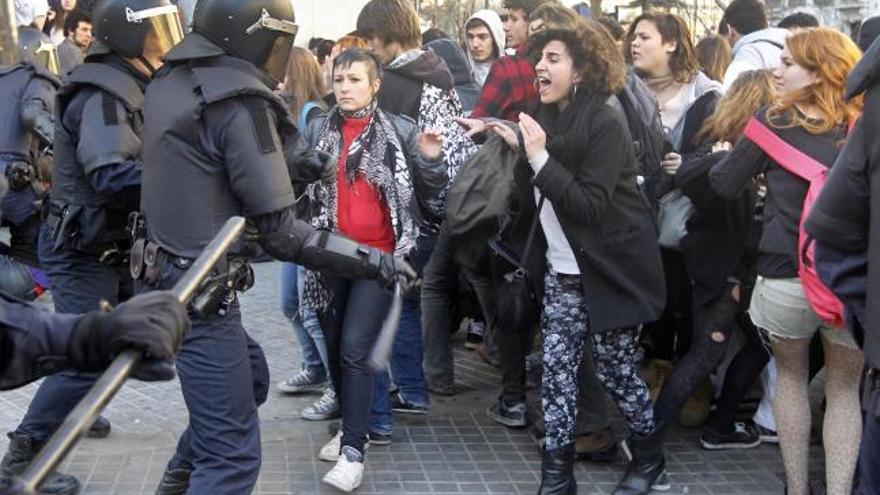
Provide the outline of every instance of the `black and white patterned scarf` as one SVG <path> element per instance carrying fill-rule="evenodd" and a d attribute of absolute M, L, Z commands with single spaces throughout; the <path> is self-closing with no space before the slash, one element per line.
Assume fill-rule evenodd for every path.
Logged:
<path fill-rule="evenodd" d="M 392 123 L 384 112 L 378 109 L 375 101 L 359 112 L 344 112 L 338 107 L 332 108 L 320 133 L 317 148 L 335 157 L 341 157 L 343 142 L 342 129 L 345 119 L 361 119 L 371 116 L 370 121 L 362 133 L 354 139 L 349 147 L 345 165 L 346 178 L 350 184 L 358 178 L 363 178 L 377 191 L 387 204 L 395 234 L 395 255 L 405 255 L 410 251 L 418 235 L 418 228 L 413 217 L 414 188 L 406 153 Z M 316 228 L 337 231 L 338 199 L 337 181 L 330 183 L 316 183 L 309 186 L 309 198 L 312 209 L 311 225 Z M 307 270 L 302 306 L 320 311 L 326 310 L 331 301 L 331 294 L 321 273 Z"/>

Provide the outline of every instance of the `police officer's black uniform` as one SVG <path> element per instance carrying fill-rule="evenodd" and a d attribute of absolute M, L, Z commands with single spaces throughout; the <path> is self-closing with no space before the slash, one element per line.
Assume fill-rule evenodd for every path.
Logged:
<path fill-rule="evenodd" d="M 168 34 L 165 24 L 158 23 L 171 15 L 176 23 L 177 9 L 166 0 L 100 0 L 93 12 L 96 40 L 86 57 L 86 62 L 68 75 L 58 93 L 55 123 L 55 159 L 52 190 L 46 220 L 41 229 L 38 248 L 41 265 L 52 279 L 54 308 L 60 313 L 84 313 L 97 309 L 102 299 L 114 305 L 131 295 L 131 279 L 126 261 L 129 238 L 126 228 L 127 216 L 139 206 L 141 164 L 140 160 L 143 93 L 153 67 L 144 53 L 159 53 Z M 94 382 L 95 374 L 61 372 L 44 380 L 33 399 L 25 417 L 13 435 L 4 465 L 26 463 L 23 446 L 40 445 L 54 431 Z M 67 484 L 52 492 L 71 493 L 78 487 L 75 478 L 65 477 Z M 177 25 L 177 40 L 183 34 Z"/>
<path fill-rule="evenodd" d="M 147 90 L 144 108 L 142 212 L 146 223 L 146 242 L 136 241 L 132 253 L 133 269 L 151 288 L 168 288 L 232 215 L 245 215 L 260 234 L 260 245 L 273 257 L 354 277 L 377 277 L 386 282 L 415 276 L 410 267 L 401 261 L 328 232 L 318 233 L 294 216 L 294 194 L 288 169 L 297 132 L 285 105 L 272 91 L 277 84 L 267 72 L 274 69 L 280 78 L 288 58 L 296 29 L 290 0 L 200 0 L 194 12 L 193 31 L 167 55 L 166 62 Z M 178 370 L 191 423 L 181 438 L 157 493 L 192 493 L 235 494 L 250 493 L 258 477 L 261 459 L 257 406 L 265 400 L 270 380 L 263 352 L 243 328 L 237 300 L 232 290 L 217 308 L 193 317 L 193 328 L 178 357 Z M 239 267 L 233 256 L 227 264 Z"/>
<path fill-rule="evenodd" d="M 39 230 L 39 203 L 44 193 L 36 162 L 39 157 L 50 151 L 53 141 L 53 112 L 55 96 L 61 82 L 49 67 L 57 67 L 54 46 L 50 44 L 47 36 L 33 28 L 22 28 L 19 33 L 19 64 L 0 67 L 0 140 L 0 175 L 7 177 L 13 189 L 3 198 L 3 209 L 7 212 L 3 224 L 9 227 L 11 237 L 9 246 L 0 245 L 0 253 L 11 258 L 3 260 L 0 289 L 21 297 L 34 297 L 34 281 L 25 265 L 37 268 L 37 238 Z"/>

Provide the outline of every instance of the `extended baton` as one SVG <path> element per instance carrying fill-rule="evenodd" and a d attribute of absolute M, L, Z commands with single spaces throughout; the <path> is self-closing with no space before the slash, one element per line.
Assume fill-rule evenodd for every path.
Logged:
<path fill-rule="evenodd" d="M 400 283 L 395 283 L 391 305 L 383 323 L 382 327 L 372 350 L 370 354 L 368 363 L 371 369 L 376 372 L 385 370 L 388 365 L 393 348 L 394 341 L 398 330 L 403 305 L 402 290 Z"/>
<path fill-rule="evenodd" d="M 66 418 L 60 427 L 40 451 L 20 478 L 15 481 L 21 493 L 36 494 L 39 487 L 60 464 L 114 396 L 128 377 L 132 374 L 141 358 L 141 352 L 136 350 L 125 350 L 118 355 L 89 391 Z M 243 217 L 231 217 L 220 231 L 173 287 L 171 291 L 182 304 L 186 304 L 215 266 L 239 238 L 244 229 L 245 221 Z"/>

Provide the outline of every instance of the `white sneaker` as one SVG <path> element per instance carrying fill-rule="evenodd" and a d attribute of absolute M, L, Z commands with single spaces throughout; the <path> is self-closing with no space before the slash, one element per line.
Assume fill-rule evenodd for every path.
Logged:
<path fill-rule="evenodd" d="M 364 468 L 363 457 L 357 450 L 349 446 L 345 446 L 341 455 L 339 455 L 337 463 L 323 478 L 323 482 L 340 490 L 346 492 L 351 492 L 355 490 L 360 486 L 362 481 Z"/>
<path fill-rule="evenodd" d="M 340 431 L 320 449 L 318 457 L 320 460 L 328 462 L 336 462 L 340 456 L 341 442 L 342 432 L 340 427 Z"/>
<path fill-rule="evenodd" d="M 320 460 L 328 462 L 336 462 L 340 456 L 341 446 L 342 428 L 340 423 L 340 428 L 337 434 L 320 449 L 318 457 Z M 370 443 L 368 439 L 364 444 L 364 449 L 369 449 Z"/>

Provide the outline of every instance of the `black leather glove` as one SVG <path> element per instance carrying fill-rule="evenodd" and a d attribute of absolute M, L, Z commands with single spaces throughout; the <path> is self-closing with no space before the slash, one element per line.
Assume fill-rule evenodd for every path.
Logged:
<path fill-rule="evenodd" d="M 132 348 L 143 351 L 143 357 L 133 377 L 146 381 L 171 380 L 175 375 L 173 365 L 177 352 L 190 326 L 185 308 L 170 291 L 155 291 L 137 296 L 107 312 L 97 311 L 85 314 L 76 325 L 68 348 L 72 367 L 84 371 L 96 371 L 104 369 L 120 351 Z"/>
<path fill-rule="evenodd" d="M 337 162 L 331 154 L 320 150 L 310 150 L 301 152 L 295 154 L 289 164 L 289 171 L 291 178 L 294 182 L 312 183 L 318 181 L 331 182 L 336 180 L 337 168 Z"/>
<path fill-rule="evenodd" d="M 404 292 L 407 292 L 414 287 L 418 278 L 418 274 L 412 266 L 402 258 L 388 253 L 384 253 L 380 260 L 377 278 L 378 283 L 387 290 L 393 289 L 395 283 L 399 283 Z"/>

